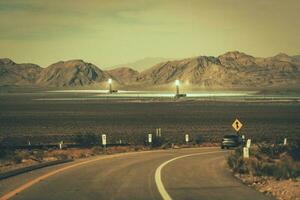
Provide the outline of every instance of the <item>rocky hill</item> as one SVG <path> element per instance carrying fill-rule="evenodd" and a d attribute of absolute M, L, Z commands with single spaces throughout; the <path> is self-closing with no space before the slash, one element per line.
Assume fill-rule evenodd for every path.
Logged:
<path fill-rule="evenodd" d="M 158 64 L 151 68 L 142 72 L 138 78 L 138 82 L 158 85 L 173 82 L 177 79 L 179 79 L 183 82 L 187 82 L 202 88 L 249 88 L 270 87 L 274 87 L 288 85 L 297 85 L 300 81 L 300 64 L 293 58 L 289 56 L 281 54 L 268 58 L 258 58 L 236 51 L 228 52 L 218 57 L 212 57 L 202 56 L 180 60 L 167 62 Z"/>
<path fill-rule="evenodd" d="M 0 59 L 0 86 L 3 85 L 30 85 L 35 84 L 36 80 L 43 68 L 39 67 L 38 65 L 25 63 L 26 64 L 17 64 L 11 60 L 7 58 L 2 58 L 4 59 Z"/>
<path fill-rule="evenodd" d="M 37 85 L 46 86 L 67 87 L 78 86 L 82 86 L 89 85 L 107 80 L 110 76 L 105 72 L 100 69 L 96 66 L 90 63 L 87 63 L 82 60 L 71 60 L 67 61 L 61 61 L 51 65 L 43 70 L 40 74 L 36 82 Z"/>

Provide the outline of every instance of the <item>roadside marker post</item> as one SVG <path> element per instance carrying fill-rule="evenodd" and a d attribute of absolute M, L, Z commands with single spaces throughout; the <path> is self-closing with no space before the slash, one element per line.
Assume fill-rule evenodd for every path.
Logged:
<path fill-rule="evenodd" d="M 251 139 L 247 139 L 246 147 L 249 148 L 250 148 L 251 144 Z"/>
<path fill-rule="evenodd" d="M 161 137 L 162 136 L 161 132 L 161 128 L 156 128 L 156 137 Z"/>
<path fill-rule="evenodd" d="M 284 140 L 283 145 L 286 146 L 287 144 L 287 138 L 284 138 Z"/>
<path fill-rule="evenodd" d="M 61 150 L 63 147 L 63 142 L 62 140 L 59 144 L 59 149 Z"/>
<path fill-rule="evenodd" d="M 102 144 L 104 148 L 105 153 L 106 152 L 106 148 L 107 140 L 106 134 L 102 134 Z"/>
<path fill-rule="evenodd" d="M 106 146 L 107 142 L 106 134 L 102 134 L 102 145 L 105 146 Z"/>
<path fill-rule="evenodd" d="M 152 134 L 148 134 L 148 143 L 151 144 L 152 142 Z"/>
<path fill-rule="evenodd" d="M 189 135 L 187 134 L 185 134 L 185 142 L 188 143 L 189 141 Z"/>
<path fill-rule="evenodd" d="M 249 148 L 247 147 L 243 147 L 243 158 L 249 158 Z"/>

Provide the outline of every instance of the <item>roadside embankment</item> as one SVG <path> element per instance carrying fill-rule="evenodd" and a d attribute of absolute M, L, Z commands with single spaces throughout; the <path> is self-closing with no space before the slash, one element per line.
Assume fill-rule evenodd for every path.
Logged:
<path fill-rule="evenodd" d="M 300 145 L 299 141 L 292 141 L 294 142 L 288 145 L 278 144 L 270 144 L 262 143 L 254 145 L 250 148 L 250 158 L 243 158 L 242 148 L 237 149 L 233 152 L 232 152 L 228 158 L 228 164 L 235 174 L 236 177 L 246 184 L 253 187 L 262 192 L 281 200 L 291 200 L 300 199 Z"/>

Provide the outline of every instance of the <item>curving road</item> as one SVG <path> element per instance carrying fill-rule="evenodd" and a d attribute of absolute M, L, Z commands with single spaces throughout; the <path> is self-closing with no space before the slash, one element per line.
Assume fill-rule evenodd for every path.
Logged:
<path fill-rule="evenodd" d="M 239 199 L 270 199 L 258 192 L 244 185 L 234 178 L 226 166 L 226 151 L 222 151 L 217 148 L 199 148 L 197 149 L 187 149 L 145 152 L 137 153 L 125 154 L 111 158 L 96 160 L 67 169 L 51 176 L 23 190 L 11 198 L 15 200 L 68 200 L 101 199 L 106 200 L 110 199 L 117 200 L 121 199 L 124 200 L 170 199 L 179 200 L 208 199 L 212 200 L 217 199 L 228 199 L 232 200 Z"/>

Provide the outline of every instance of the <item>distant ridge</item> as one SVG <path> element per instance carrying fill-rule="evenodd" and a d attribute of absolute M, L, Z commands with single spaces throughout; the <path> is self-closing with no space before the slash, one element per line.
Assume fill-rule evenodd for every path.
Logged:
<path fill-rule="evenodd" d="M 290 56 L 284 53 L 280 53 L 272 57 L 262 58 L 255 57 L 238 51 L 232 51 L 223 54 L 217 57 L 209 56 L 202 56 L 170 61 L 160 62 L 147 69 L 140 72 L 131 68 L 123 67 L 110 70 L 102 70 L 92 63 L 88 63 L 82 60 L 77 60 L 61 61 L 53 64 L 46 68 L 42 68 L 34 64 L 17 64 L 8 58 L 0 59 L 0 85 L 28 85 L 46 87 L 77 87 L 93 85 L 106 82 L 108 78 L 112 78 L 119 85 L 141 87 L 158 86 L 172 84 L 176 79 L 180 79 L 184 83 L 188 83 L 194 87 L 206 89 L 222 89 L 239 88 L 243 89 L 254 88 L 265 88 L 269 87 L 276 88 L 281 88 L 293 86 L 300 87 L 300 65 L 299 56 Z"/>
<path fill-rule="evenodd" d="M 120 67 L 122 68 L 111 69 L 113 70 L 107 70 L 106 72 L 109 74 L 117 81 L 121 84 L 131 85 L 129 84 L 136 82 L 139 75 L 139 72 L 130 68 L 124 67 Z"/>
<path fill-rule="evenodd" d="M 158 63 L 164 62 L 170 60 L 174 60 L 169 58 L 155 57 L 147 57 L 140 60 L 134 61 L 136 62 L 132 62 L 121 64 L 115 65 L 111 67 L 109 67 L 109 69 L 124 68 L 131 68 L 139 72 L 144 70 Z"/>
<path fill-rule="evenodd" d="M 300 62 L 300 55 L 296 55 L 292 57 L 297 61 Z"/>

